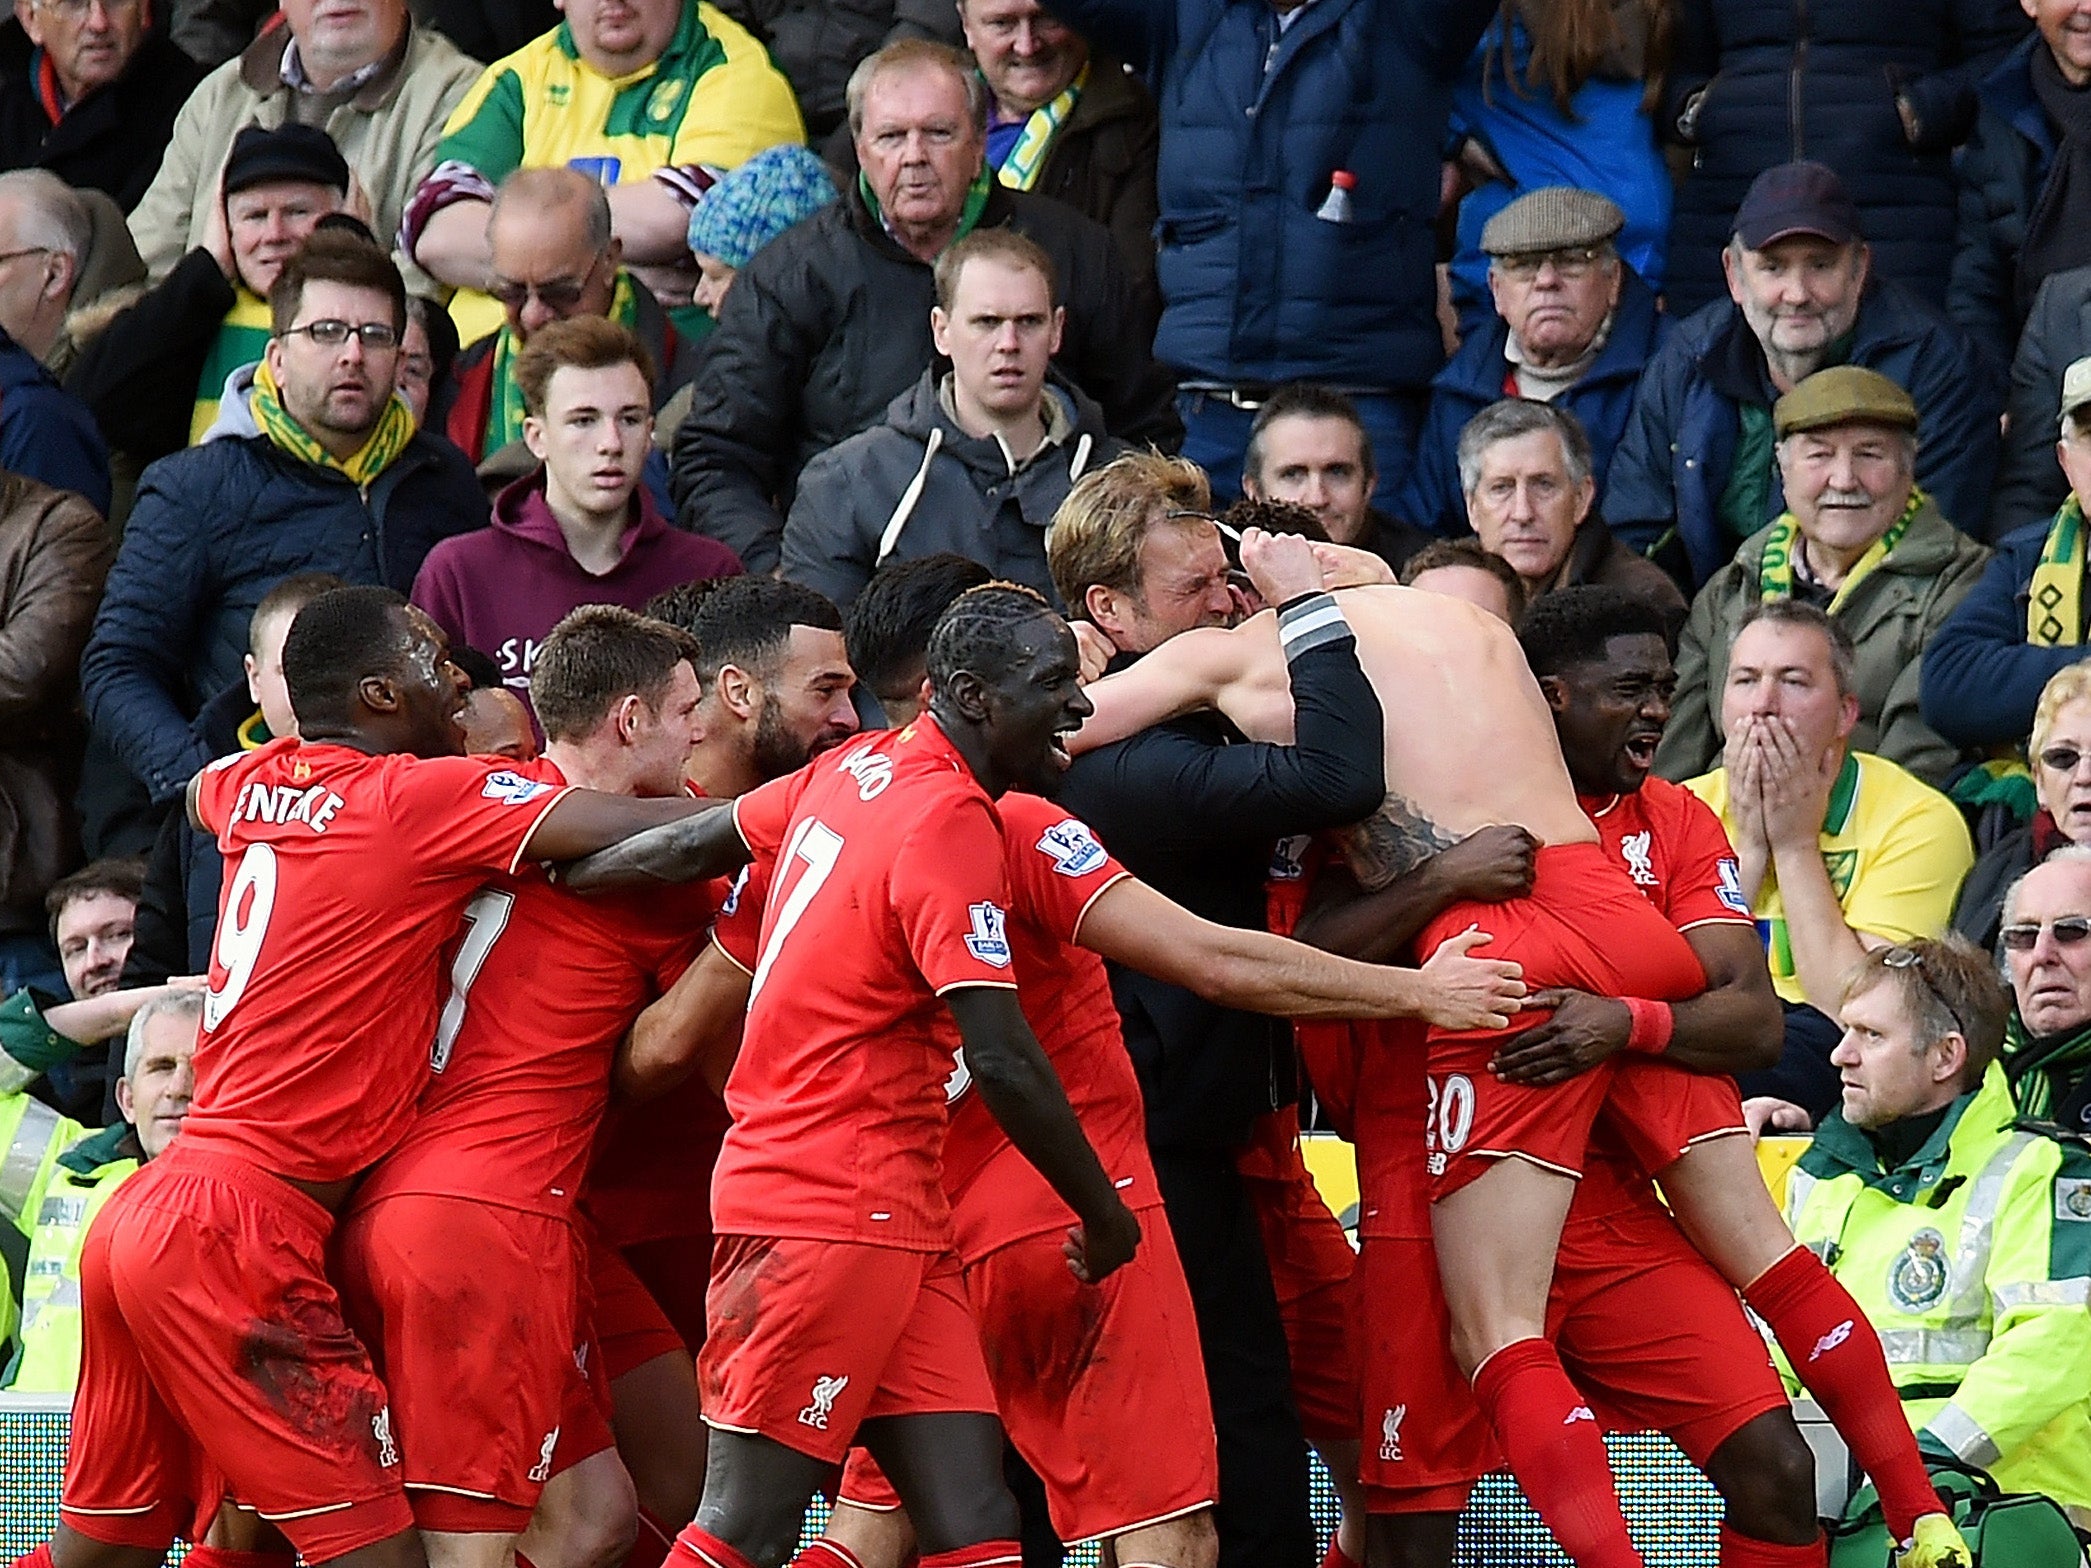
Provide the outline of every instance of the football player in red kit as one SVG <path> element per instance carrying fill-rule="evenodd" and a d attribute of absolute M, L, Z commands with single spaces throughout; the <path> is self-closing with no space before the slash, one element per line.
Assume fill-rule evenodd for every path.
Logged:
<path fill-rule="evenodd" d="M 189 1119 L 177 1148 L 128 1183 L 97 1219 L 83 1251 L 83 1361 L 58 1530 L 31 1558 L 67 1568 L 150 1568 L 189 1517 L 200 1453 L 236 1500 L 278 1526 L 307 1560 L 416 1566 L 424 1556 L 404 1495 L 388 1399 L 323 1270 L 336 1212 L 361 1174 L 399 1144 L 415 1111 L 439 1014 L 438 955 L 479 885 L 536 857 L 576 857 L 700 808 L 563 790 L 488 759 L 457 758 L 465 684 L 433 623 L 390 590 L 354 587 L 324 594 L 301 609 L 284 644 L 284 674 L 302 734 L 207 768 L 189 787 L 190 818 L 215 836 L 228 864 Z"/>
<path fill-rule="evenodd" d="M 468 903 L 419 1114 L 403 1141 L 359 1187 L 335 1240 L 335 1269 L 352 1326 L 371 1348 L 389 1390 L 406 1491 L 423 1534 L 450 1535 L 442 1554 L 498 1568 L 545 1494 L 541 1534 L 557 1539 L 561 1560 L 621 1555 L 624 1543 L 575 1541 L 573 1523 L 631 1514 L 631 1489 L 577 1364 L 592 1353 L 575 1305 L 584 1298 L 574 1211 L 592 1136 L 607 1101 L 612 1052 L 642 1008 L 674 982 L 702 942 L 714 910 L 709 883 L 647 896 L 582 899 L 551 886 L 536 866 L 491 881 Z M 640 798 L 676 798 L 696 729 L 695 645 L 679 631 L 605 604 L 573 612 L 546 637 L 531 671 L 532 703 L 548 742 L 543 760 L 518 768 L 522 776 Z"/>

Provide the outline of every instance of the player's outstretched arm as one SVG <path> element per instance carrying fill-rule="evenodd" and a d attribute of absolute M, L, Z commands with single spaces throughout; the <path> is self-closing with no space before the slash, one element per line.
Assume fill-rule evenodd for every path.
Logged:
<path fill-rule="evenodd" d="M 1113 1188 L 1067 1100 L 1064 1089 L 1024 1017 L 1014 988 L 974 984 L 945 991 L 942 996 L 958 1025 L 973 1086 L 1017 1149 L 1044 1177 L 1082 1222 L 1070 1236 L 1069 1266 L 1083 1281 L 1094 1284 L 1132 1258 L 1140 1237 L 1140 1225 Z"/>
<path fill-rule="evenodd" d="M 722 1092 L 739 1048 L 750 989 L 750 976 L 710 941 L 669 989 L 641 1012 L 618 1051 L 613 1067 L 613 1091 L 629 1100 L 644 1100 L 664 1093 L 696 1073 L 715 1094 Z"/>
<path fill-rule="evenodd" d="M 661 883 L 682 883 L 728 874 L 747 862 L 750 856 L 724 801 L 636 799 L 576 789 L 561 798 L 539 825 L 527 846 L 526 859 L 574 863 L 563 868 L 559 879 L 575 892 L 595 892 Z"/>
<path fill-rule="evenodd" d="M 1778 1063 L 1783 1035 L 1782 1014 L 1753 925 L 1702 925 L 1684 933 L 1706 972 L 1708 988 L 1698 996 L 1668 1005 L 1673 1031 L 1661 1054 L 1678 1065 L 1704 1072 L 1736 1074 L 1767 1069 Z M 1554 1009 L 1552 1017 L 1508 1043 L 1491 1065 L 1507 1081 L 1540 1086 L 1561 1082 L 1629 1047 L 1634 1014 L 1624 1000 L 1565 990 L 1535 992 L 1528 1006 Z"/>
<path fill-rule="evenodd" d="M 1225 1006 L 1296 1018 L 1420 1017 L 1449 1029 L 1504 1028 L 1525 992 L 1517 964 L 1468 956 L 1486 937 L 1474 932 L 1446 942 L 1420 971 L 1356 962 L 1264 933 L 1220 925 L 1195 915 L 1135 878 L 1125 877 L 1100 894 L 1083 917 L 1076 940 L 1107 958 L 1187 989 Z"/>
<path fill-rule="evenodd" d="M 1382 888 L 1366 893 L 1343 865 L 1331 865 L 1316 878 L 1314 892 L 1294 934 L 1299 941 L 1321 950 L 1370 963 L 1403 962 L 1416 936 L 1444 909 L 1457 901 L 1496 902 L 1525 895 L 1532 887 L 1537 841 L 1523 828 L 1497 824 L 1479 830 L 1428 859 Z"/>
<path fill-rule="evenodd" d="M 1126 669 L 1089 684 L 1084 690 L 1096 709 L 1079 730 L 1065 738 L 1069 751 L 1078 755 L 1124 739 L 1144 729 L 1200 708 L 1219 706 L 1236 683 L 1250 679 L 1260 662 L 1274 662 L 1277 690 L 1289 697 L 1283 666 L 1274 641 L 1245 627 L 1232 629 L 1202 628 L 1176 635 Z M 1255 652 L 1268 641 L 1273 661 L 1259 661 Z"/>

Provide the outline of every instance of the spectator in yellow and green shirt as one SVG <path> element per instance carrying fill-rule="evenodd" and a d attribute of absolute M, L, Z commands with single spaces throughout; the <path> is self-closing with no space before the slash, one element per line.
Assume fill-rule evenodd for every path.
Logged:
<path fill-rule="evenodd" d="M 433 170 L 410 202 L 400 233 L 401 247 L 432 275 L 461 289 L 484 290 L 492 276 L 487 222 L 495 188 L 520 167 L 564 165 L 578 168 L 609 188 L 615 230 L 626 266 L 654 292 L 685 336 L 701 334 L 709 318 L 690 302 L 696 274 L 685 237 L 690 212 L 719 174 L 769 146 L 804 140 L 804 127 L 789 84 L 758 39 L 706 0 L 633 0 L 613 14 L 597 0 L 569 0 L 560 26 L 487 69 L 449 118 Z M 489 301 L 454 306 L 465 342 L 493 329 L 499 316 Z"/>

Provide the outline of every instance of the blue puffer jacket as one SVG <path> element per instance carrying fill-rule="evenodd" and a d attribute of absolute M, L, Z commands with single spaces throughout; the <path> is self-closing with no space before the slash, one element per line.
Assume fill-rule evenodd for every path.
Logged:
<path fill-rule="evenodd" d="M 1733 335 L 1750 331 L 1736 305 L 1721 300 L 1684 319 L 1647 365 L 1608 478 L 1605 515 L 1620 539 L 1645 553 L 1673 528 L 1689 560 L 1695 589 L 1727 562 L 1740 541 L 1724 530 L 1717 507 L 1732 466 L 1740 425 L 1732 368 L 1744 348 Z M 1981 538 L 2000 449 L 1999 419 L 2004 395 L 2000 374 L 1971 338 L 1934 308 L 1893 283 L 1869 284 L 1858 313 L 1847 362 L 1879 371 L 1909 392 L 1920 412 L 1917 481 L 1932 494 L 1948 521 Z M 1754 526 L 1770 524 L 1784 509 L 1783 491 L 1774 467 L 1765 516 Z M 1750 342 L 1757 380 L 1764 380 L 1761 355 Z"/>
<path fill-rule="evenodd" d="M 106 519 L 110 509 L 112 493 L 107 450 L 92 413 L 83 402 L 66 392 L 42 364 L 4 332 L 0 330 L 0 468 L 85 497 Z"/>
<path fill-rule="evenodd" d="M 1921 660 L 1920 699 L 1923 720 L 1944 737 L 1968 749 L 2020 743 L 2028 737 L 2040 694 L 2050 677 L 2087 657 L 2085 646 L 2040 647 L 2027 642 L 2030 584 L 2045 544 L 2050 523 L 2020 529 L 2001 542 L 1972 589 L 1930 639 Z"/>
<path fill-rule="evenodd" d="M 191 727 L 200 706 L 240 678 L 252 611 L 272 586 L 293 573 L 324 570 L 354 583 L 384 583 L 406 593 L 429 549 L 442 538 L 486 525 L 489 503 L 467 460 L 447 443 L 420 433 L 364 493 L 345 475 L 297 461 L 262 437 L 221 439 L 171 455 L 146 468 L 82 663 L 80 686 L 93 726 L 157 800 L 173 799 L 208 757 Z"/>
<path fill-rule="evenodd" d="M 1236 383 L 1310 379 L 1348 387 L 1422 390 L 1442 361 L 1433 274 L 1440 166 L 1453 82 L 1497 6 L 1496 0 L 1312 0 L 1283 31 L 1268 0 L 1052 0 L 1066 22 L 1147 74 L 1164 126 L 1159 165 L 1159 278 L 1165 305 L 1154 354 L 1190 376 Z M 1316 218 L 1337 169 L 1355 173 L 1354 222 L 1342 225 Z"/>
<path fill-rule="evenodd" d="M 1674 311 L 1687 314 L 1726 294 L 1718 254 L 1732 234 L 1734 215 L 1752 180 L 1767 167 L 1802 158 L 1826 163 L 1842 177 L 1860 213 L 1862 231 L 1875 250 L 1875 272 L 1942 304 L 1952 261 L 1956 192 L 1951 153 L 1975 125 L 1977 82 L 2029 29 L 2017 0 L 1681 0 L 1676 16 L 1672 66 L 1666 88 L 1664 130 L 1694 147 L 1693 172 L 1680 188 L 1672 231 L 1667 297 Z M 1910 138 L 1897 109 L 1898 96 L 1916 117 L 1918 136 Z M 1704 90 L 1688 136 L 1679 113 Z"/>
<path fill-rule="evenodd" d="M 1432 383 L 1431 399 L 1410 478 L 1394 510 L 1405 519 L 1449 538 L 1469 531 L 1457 463 L 1458 439 L 1468 420 L 1505 395 L 1507 327 L 1500 317 L 1490 316 L 1486 329 L 1469 337 Z M 1577 416 L 1591 439 L 1600 505 L 1614 452 L 1626 428 L 1639 378 L 1673 323 L 1657 310 L 1655 296 L 1632 268 L 1627 266 L 1611 333 L 1593 366 L 1554 403 Z"/>
<path fill-rule="evenodd" d="M 1949 311 L 2003 362 L 2009 363 L 2032 301 L 2032 291 L 2020 292 L 2017 266 L 2028 222 L 2050 172 L 2060 139 L 2034 94 L 2031 73 L 2032 52 L 2047 46 L 2035 33 L 1984 80 L 1980 88 L 1981 112 L 1974 134 L 1958 158 L 1959 228 L 1947 302 Z M 2034 291 L 2043 279 L 2033 278 Z"/>

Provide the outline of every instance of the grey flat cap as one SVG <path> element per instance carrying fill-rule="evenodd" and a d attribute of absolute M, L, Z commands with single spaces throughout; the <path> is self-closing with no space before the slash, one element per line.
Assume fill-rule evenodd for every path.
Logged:
<path fill-rule="evenodd" d="M 1480 238 L 1480 249 L 1490 256 L 1511 256 L 1593 246 L 1610 240 L 1624 228 L 1625 216 L 1616 204 L 1600 194 L 1573 187 L 1560 186 L 1537 189 L 1510 202 L 1487 221 Z"/>

